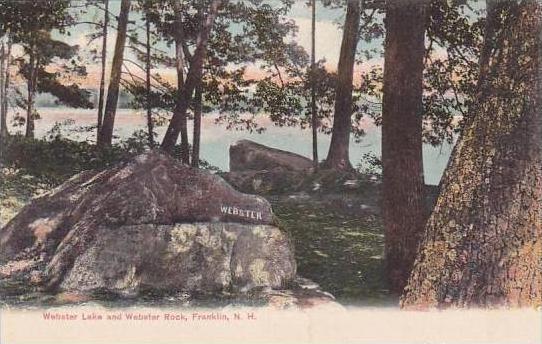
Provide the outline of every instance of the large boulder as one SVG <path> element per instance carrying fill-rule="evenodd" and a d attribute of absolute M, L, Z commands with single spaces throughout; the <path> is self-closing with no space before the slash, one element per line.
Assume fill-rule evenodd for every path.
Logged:
<path fill-rule="evenodd" d="M 143 289 L 156 289 L 210 292 L 230 290 L 249 290 L 255 287 L 283 288 L 294 279 L 296 270 L 292 247 L 287 235 L 278 228 L 270 205 L 266 200 L 257 196 L 243 194 L 235 190 L 219 177 L 208 172 L 183 165 L 163 154 L 152 151 L 101 172 L 90 171 L 79 174 L 48 194 L 33 201 L 0 231 L 0 275 L 25 275 L 30 283 L 55 291 L 108 291 L 133 294 Z"/>
<path fill-rule="evenodd" d="M 230 172 L 253 170 L 257 171 L 268 170 L 272 170 L 278 168 L 291 171 L 306 171 L 312 169 L 312 160 L 300 155 L 294 153 L 273 148 L 248 140 L 240 140 L 231 145 L 229 150 L 230 168 Z"/>
<path fill-rule="evenodd" d="M 240 140 L 230 146 L 230 172 L 224 173 L 223 177 L 239 191 L 254 194 L 273 194 L 297 191 L 301 187 L 305 180 L 312 170 L 313 164 L 311 160 L 300 155 L 259 144 L 249 140 Z"/>

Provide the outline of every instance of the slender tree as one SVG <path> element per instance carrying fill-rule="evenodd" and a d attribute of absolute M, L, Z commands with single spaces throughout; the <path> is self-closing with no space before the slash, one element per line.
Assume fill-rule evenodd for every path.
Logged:
<path fill-rule="evenodd" d="M 4 138 L 8 135 L 7 130 L 7 123 L 4 111 L 3 110 L 3 104 L 6 97 L 4 85 L 5 71 L 5 67 L 4 67 L 6 56 L 5 46 L 3 42 L 2 42 L 0 50 L 0 101 L 1 107 L 0 112 L 1 110 L 0 117 L 0 139 Z"/>
<path fill-rule="evenodd" d="M 175 53 L 175 63 L 177 74 L 177 90 L 176 103 L 174 109 L 174 117 L 179 118 L 179 129 L 181 138 L 180 147 L 180 157 L 182 162 L 186 164 L 190 164 L 190 154 L 189 150 L 187 116 L 186 111 L 182 112 L 182 98 L 181 94 L 184 87 L 184 76 L 185 58 L 187 58 L 184 53 L 183 48 L 186 43 L 186 39 L 184 29 L 182 4 L 180 0 L 172 0 L 173 4 L 174 18 L 174 31 Z"/>
<path fill-rule="evenodd" d="M 201 75 L 199 78 L 200 80 L 198 84 L 195 89 L 194 100 L 194 106 L 193 110 L 194 112 L 193 135 L 192 154 L 192 158 L 191 165 L 194 167 L 199 167 L 200 153 L 201 131 L 202 112 L 203 90 Z"/>
<path fill-rule="evenodd" d="M 131 0 L 122 0 L 118 21 L 117 36 L 111 69 L 111 73 L 107 93 L 103 123 L 99 131 L 98 140 L 98 145 L 103 147 L 111 145 L 112 141 L 115 118 L 119 92 L 123 61 L 124 51 L 126 40 L 129 12 L 130 12 Z"/>
<path fill-rule="evenodd" d="M 223 1 L 221 0 L 212 0 L 205 22 L 198 36 L 196 48 L 190 61 L 190 67 L 186 79 L 179 92 L 174 113 L 167 130 L 161 146 L 166 151 L 171 152 L 176 144 L 179 134 L 185 131 L 186 119 L 187 110 L 192 100 L 194 90 L 201 79 L 201 72 L 206 52 L 208 39 L 216 17 L 219 8 Z M 185 139 L 186 147 L 181 146 L 181 160 L 185 163 L 189 164 L 188 138 Z"/>
<path fill-rule="evenodd" d="M 102 33 L 102 40 L 101 63 L 101 73 L 99 91 L 98 109 L 97 126 L 97 137 L 101 129 L 103 118 L 104 97 L 105 91 L 105 79 L 107 60 L 107 40 L 108 36 L 109 14 L 109 0 L 104 0 L 104 7 L 105 5 Z"/>
<path fill-rule="evenodd" d="M 485 43 L 480 61 L 480 79 L 477 104 L 472 106 L 471 113 L 443 177 L 442 190 L 424 233 L 423 241 L 402 299 L 402 307 L 458 307 L 529 306 L 542 304 L 542 112 L 541 86 L 542 12 L 541 5 L 537 0 L 488 2 Z"/>
<path fill-rule="evenodd" d="M 319 163 L 318 152 L 318 141 L 317 143 L 318 135 L 318 118 L 316 98 L 316 89 L 317 85 L 316 74 L 315 46 L 316 34 L 316 0 L 312 0 L 311 3 L 311 116 L 312 138 L 313 164 L 314 170 L 317 171 Z"/>
<path fill-rule="evenodd" d="M 424 204 L 424 183 L 422 149 L 422 87 L 425 47 L 424 42 L 426 7 L 425 0 L 397 0 L 388 2 L 385 22 L 386 32 L 382 115 L 382 147 L 383 191 L 382 210 L 385 232 L 385 256 L 388 276 L 392 290 L 400 293 L 405 285 L 414 261 L 426 216 Z"/>
<path fill-rule="evenodd" d="M 147 15 L 145 19 L 146 27 L 146 36 L 145 67 L 146 77 L 145 81 L 146 85 L 146 100 L 147 120 L 148 138 L 149 144 L 152 148 L 155 144 L 154 139 L 154 127 L 152 115 L 152 110 L 151 91 L 152 93 L 151 84 L 151 36 L 150 21 Z"/>
<path fill-rule="evenodd" d="M 199 167 L 200 153 L 201 129 L 202 112 L 203 90 L 203 67 L 198 76 L 198 80 L 197 85 L 195 89 L 193 109 L 194 118 L 193 123 L 193 133 L 192 154 L 192 158 L 191 165 L 196 168 Z M 201 0 L 198 9 L 198 15 L 199 29 L 201 30 L 204 22 L 203 9 Z"/>
<path fill-rule="evenodd" d="M 5 68 L 2 72 L 4 76 L 3 84 L 0 85 L 3 89 L 3 97 L 2 102 L 0 105 L 0 136 L 3 137 L 9 135 L 7 124 L 8 105 L 9 91 L 10 87 L 11 65 L 12 61 L 11 58 L 12 46 L 13 44 L 10 36 L 8 36 L 7 49 L 5 60 Z"/>
<path fill-rule="evenodd" d="M 36 45 L 31 43 L 29 50 L 28 49 L 29 61 L 28 65 L 29 71 L 27 81 L 27 99 L 25 137 L 28 138 L 34 138 L 34 121 L 35 117 L 34 112 L 34 105 L 36 89 L 37 77 L 37 72 L 40 58 L 36 53 Z M 36 39 L 33 36 L 31 39 L 32 40 Z"/>
<path fill-rule="evenodd" d="M 338 74 L 333 125 L 333 131 L 330 145 L 327 157 L 323 165 L 326 168 L 340 170 L 351 170 L 352 168 L 349 158 L 349 144 L 351 128 L 351 119 L 353 111 L 352 91 L 353 89 L 353 76 L 355 57 L 359 35 L 361 4 L 361 0 L 348 0 L 346 16 L 338 65 Z"/>

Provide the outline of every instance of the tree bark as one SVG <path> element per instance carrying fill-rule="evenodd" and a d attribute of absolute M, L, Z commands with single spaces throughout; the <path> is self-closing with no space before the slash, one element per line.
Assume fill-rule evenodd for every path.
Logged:
<path fill-rule="evenodd" d="M 359 35 L 360 15 L 361 9 L 360 0 L 348 0 L 347 5 L 347 10 L 339 59 L 338 66 L 338 77 L 335 101 L 334 117 L 331 141 L 327 157 L 323 165 L 324 168 L 340 170 L 353 170 L 349 158 L 349 146 L 351 126 L 352 108 L 353 73 L 354 69 L 355 57 Z"/>
<path fill-rule="evenodd" d="M 194 121 L 193 134 L 192 157 L 192 166 L 196 168 L 199 168 L 200 153 L 201 130 L 202 108 L 202 98 L 203 90 L 201 76 L 200 74 L 198 85 L 195 90 L 194 101 Z"/>
<path fill-rule="evenodd" d="M 39 57 L 37 57 L 33 47 L 31 47 L 29 54 L 29 77 L 27 81 L 27 104 L 26 125 L 25 138 L 34 138 L 34 101 L 36 89 L 37 78 L 39 63 Z"/>
<path fill-rule="evenodd" d="M 126 39 L 128 19 L 130 10 L 131 0 L 122 0 L 118 22 L 117 36 L 115 46 L 112 64 L 110 80 L 108 87 L 107 97 L 103 122 L 98 137 L 98 145 L 102 147 L 111 145 L 112 141 L 115 118 L 119 92 L 122 69 L 124 50 Z"/>
<path fill-rule="evenodd" d="M 190 62 L 190 66 L 185 83 L 179 93 L 174 113 L 167 130 L 161 146 L 163 150 L 171 153 L 175 145 L 181 130 L 185 130 L 183 126 L 186 124 L 186 115 L 188 107 L 192 100 L 194 90 L 198 84 L 198 80 L 202 70 L 204 58 L 206 54 L 207 44 L 213 24 L 217 14 L 219 7 L 223 1 L 221 0 L 213 0 L 210 7 L 209 11 L 202 29 L 198 35 L 196 48 Z M 186 139 L 185 157 L 183 154 L 183 147 L 181 147 L 181 160 L 186 163 L 189 163 L 189 159 L 185 159 L 188 154 L 188 139 Z"/>
<path fill-rule="evenodd" d="M 4 76 L 4 82 L 0 85 L 3 89 L 3 97 L 2 101 L 0 105 L 1 117 L 0 122 L 1 120 L 0 136 L 5 137 L 9 135 L 7 123 L 8 107 L 9 90 L 10 84 L 10 80 L 11 52 L 13 44 L 10 37 L 8 37 L 7 48 L 7 52 L 5 58 L 5 69 L 1 70 Z"/>
<path fill-rule="evenodd" d="M 443 177 L 442 191 L 426 227 L 423 241 L 402 299 L 402 306 L 410 308 L 431 307 L 457 307 L 536 306 L 542 304 L 542 141 L 541 36 L 541 6 L 538 1 L 489 2 L 487 25 L 495 25 L 488 32 L 494 32 L 494 37 L 486 37 L 494 44 L 485 44 L 484 49 L 492 49 L 490 54 L 486 50 L 481 54 L 487 57 L 487 66 L 480 66 L 482 74 L 477 105 L 471 110 L 473 115 L 457 144 L 457 148 Z"/>
<path fill-rule="evenodd" d="M 98 110 L 97 125 L 97 137 L 101 129 L 103 118 L 104 95 L 105 91 L 105 81 L 107 50 L 108 24 L 109 26 L 109 0 L 104 0 L 105 8 L 104 21 L 104 25 L 102 31 L 102 41 L 101 64 L 101 74 L 99 90 Z"/>
<path fill-rule="evenodd" d="M 318 169 L 319 162 L 318 153 L 317 137 L 318 127 L 318 120 L 316 100 L 316 74 L 315 51 L 316 25 L 316 0 L 312 0 L 311 3 L 311 114 L 312 140 L 313 162 L 313 166 L 315 173 Z"/>
<path fill-rule="evenodd" d="M 202 81 L 203 73 L 203 67 L 198 77 L 198 83 L 195 89 L 193 111 L 194 109 L 193 136 L 192 155 L 192 159 L 191 163 L 192 167 L 199 168 L 200 153 L 201 131 L 202 108 L 203 94 L 203 85 Z M 204 24 L 203 7 L 200 2 L 198 10 L 198 19 L 200 23 L 200 31 Z"/>
<path fill-rule="evenodd" d="M 398 0 L 389 4 L 386 10 L 385 25 L 386 29 L 382 122 L 382 142 L 383 188 L 382 211 L 385 233 L 385 258 L 389 283 L 392 291 L 400 293 L 406 284 L 414 261 L 427 214 L 424 205 L 424 182 L 422 148 L 422 95 L 423 65 L 425 50 L 425 3 L 421 1 L 408 1 Z"/>
<path fill-rule="evenodd" d="M 146 99 L 147 115 L 147 119 L 148 139 L 150 148 L 155 146 L 154 138 L 154 128 L 152 116 L 151 88 L 151 52 L 150 29 L 150 20 L 146 17 Z"/>
<path fill-rule="evenodd" d="M 173 5 L 175 17 L 175 28 L 176 30 L 174 38 L 176 51 L 176 61 L 177 83 L 177 93 L 176 102 L 174 110 L 174 118 L 176 114 L 179 118 L 179 127 L 181 139 L 180 148 L 180 157 L 182 162 L 186 164 L 190 164 L 190 157 L 188 137 L 187 114 L 178 112 L 182 109 L 180 102 L 182 103 L 181 92 L 184 87 L 184 71 L 185 59 L 189 56 L 184 56 L 183 49 L 183 44 L 185 44 L 184 23 L 183 25 L 181 2 L 180 0 L 173 0 Z"/>
<path fill-rule="evenodd" d="M 7 127 L 6 114 L 4 113 L 4 109 L 3 105 L 4 103 L 4 99 L 6 98 L 4 85 L 5 71 L 5 57 L 6 55 L 4 43 L 2 43 L 0 50 L 0 107 L 0 139 L 7 137 Z"/>

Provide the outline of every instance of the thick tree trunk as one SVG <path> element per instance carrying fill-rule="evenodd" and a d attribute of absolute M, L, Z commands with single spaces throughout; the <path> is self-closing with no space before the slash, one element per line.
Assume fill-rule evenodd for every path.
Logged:
<path fill-rule="evenodd" d="M 26 123 L 25 138 L 34 138 L 34 106 L 36 87 L 38 70 L 39 62 L 39 57 L 37 57 L 32 47 L 29 54 L 29 76 L 27 82 L 27 96 Z"/>
<path fill-rule="evenodd" d="M 484 52 L 482 56 L 487 56 L 487 66 L 481 66 L 482 76 L 477 104 L 473 110 L 472 119 L 465 129 L 443 178 L 442 191 L 426 228 L 423 241 L 402 300 L 402 307 L 458 307 L 529 306 L 542 304 L 542 125 L 541 72 L 541 4 L 534 0 L 517 2 L 511 1 L 491 3 L 488 24 L 495 26 L 489 32 L 493 31 L 492 44 L 485 44 L 485 49 L 492 48 L 491 54 Z"/>
<path fill-rule="evenodd" d="M 112 64 L 110 80 L 108 87 L 107 97 L 103 122 L 98 135 L 98 145 L 103 147 L 111 145 L 112 141 L 115 118 L 119 92 L 123 61 L 124 50 L 126 39 L 128 19 L 130 10 L 131 0 L 122 0 L 118 22 L 117 36 L 115 46 Z"/>
<path fill-rule="evenodd" d="M 204 58 L 206 54 L 207 44 L 213 24 L 217 14 L 219 7 L 223 1 L 221 0 L 213 0 L 210 7 L 209 11 L 202 29 L 198 35 L 196 48 L 190 62 L 190 68 L 184 86 L 179 93 L 176 108 L 167 130 L 161 146 L 165 151 L 172 152 L 178 138 L 180 131 L 184 130 L 183 125 L 186 124 L 186 114 L 193 95 L 195 87 L 196 89 L 203 65 Z M 188 161 L 181 157 L 183 162 L 188 163 Z M 186 145 L 186 151 L 188 154 L 188 145 Z M 181 148 L 181 155 L 183 153 Z"/>
<path fill-rule="evenodd" d="M 104 0 L 105 8 L 104 21 L 104 25 L 102 31 L 102 41 L 101 64 L 101 74 L 99 90 L 98 110 L 97 125 L 97 135 L 98 137 L 102 126 L 105 86 L 106 61 L 107 57 L 107 39 L 108 35 L 109 15 L 109 0 Z"/>
<path fill-rule="evenodd" d="M 386 30 L 382 124 L 383 197 L 382 205 L 385 234 L 385 258 L 391 290 L 400 293 L 406 284 L 414 261 L 427 214 L 424 205 L 424 183 L 422 149 L 422 91 L 425 25 L 425 3 L 421 1 L 408 2 L 398 0 L 387 5 L 385 22 Z"/>
<path fill-rule="evenodd" d="M 332 135 L 331 141 L 327 157 L 323 165 L 324 168 L 340 170 L 351 170 L 352 168 L 349 158 L 349 146 L 351 126 L 352 108 L 353 71 L 354 71 L 355 56 L 359 35 L 360 14 L 361 10 L 360 0 L 348 0 L 347 5 L 347 10 L 339 59 L 338 66 L 338 77 L 335 101 L 334 117 Z"/>
<path fill-rule="evenodd" d="M 318 127 L 318 120 L 316 100 L 316 74 L 315 51 L 316 25 L 316 0 L 312 0 L 311 3 L 311 71 L 311 115 L 312 137 L 313 165 L 315 173 L 318 169 L 319 162 L 318 153 L 317 137 Z"/>
<path fill-rule="evenodd" d="M 151 88 L 151 52 L 150 29 L 150 20 L 146 17 L 146 99 L 147 115 L 147 119 L 148 139 L 150 148 L 155 146 L 154 138 L 154 128 L 152 116 Z"/>

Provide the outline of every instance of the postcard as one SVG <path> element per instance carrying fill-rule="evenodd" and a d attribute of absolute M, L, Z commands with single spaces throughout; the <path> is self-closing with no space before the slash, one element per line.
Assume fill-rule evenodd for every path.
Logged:
<path fill-rule="evenodd" d="M 0 343 L 541 343 L 542 333 L 542 3 L 538 0 L 53 0 L 0 0 Z"/>

